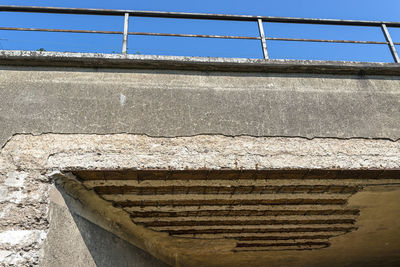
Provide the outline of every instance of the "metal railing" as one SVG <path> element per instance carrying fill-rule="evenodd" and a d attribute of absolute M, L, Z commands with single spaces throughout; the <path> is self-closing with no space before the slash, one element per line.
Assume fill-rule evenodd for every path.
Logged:
<path fill-rule="evenodd" d="M 266 40 L 281 41 L 321 42 L 330 43 L 372 44 L 384 44 L 388 46 L 395 62 L 400 64 L 400 59 L 396 49 L 395 45 L 400 45 L 400 42 L 393 42 L 387 27 L 395 27 L 400 28 L 400 22 L 367 21 L 361 20 L 346 20 L 324 19 L 298 18 L 262 16 L 238 15 L 208 14 L 196 13 L 164 12 L 125 10 L 93 9 L 71 8 L 45 7 L 19 6 L 0 6 L 0 11 L 7 12 L 22 12 L 39 13 L 62 14 L 96 15 L 117 16 L 122 16 L 124 19 L 124 24 L 123 31 L 107 31 L 85 30 L 59 29 L 28 28 L 6 27 L 0 27 L 0 30 L 27 31 L 57 32 L 76 33 L 118 34 L 123 35 L 122 51 L 123 55 L 127 53 L 128 35 L 165 36 L 207 38 L 232 39 L 260 40 L 264 58 L 269 59 Z M 238 36 L 216 35 L 184 34 L 144 32 L 129 32 L 128 26 L 130 17 L 172 18 L 187 19 L 215 20 L 236 21 L 252 21 L 257 23 L 259 32 L 259 36 Z M 267 37 L 264 31 L 263 22 L 273 22 L 303 24 L 332 25 L 353 26 L 365 26 L 380 27 L 386 40 L 385 42 L 377 41 L 334 40 L 320 39 L 282 38 Z"/>

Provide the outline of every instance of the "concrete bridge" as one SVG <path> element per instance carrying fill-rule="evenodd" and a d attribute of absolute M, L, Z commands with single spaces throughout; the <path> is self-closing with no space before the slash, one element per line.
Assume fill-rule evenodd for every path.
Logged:
<path fill-rule="evenodd" d="M 308 266 L 353 264 L 396 266 L 400 261 L 400 203 L 400 85 L 398 64 L 199 58 L 14 51 L 0 51 L 0 141 L 2 146 L 0 161 L 0 193 L 1 210 L 0 257 L 4 265 L 79 266 L 238 266 L 243 264 L 280 266 L 292 264 Z"/>
<path fill-rule="evenodd" d="M 0 266 L 241 266 L 248 263 L 254 266 L 336 266 L 340 265 L 399 266 L 400 259 L 400 65 L 396 63 L 375 63 L 275 60 L 269 60 L 261 25 L 263 20 L 281 21 L 286 18 L 212 15 L 214 19 L 254 20 L 259 22 L 262 47 L 265 59 L 204 58 L 188 57 L 18 51 L 0 50 Z M 399 27 L 397 23 L 346 21 L 351 24 L 381 26 L 396 62 L 399 57 L 385 25 Z M 0 11 L 17 9 L 26 12 L 77 12 L 71 9 L 0 7 Z M 172 16 L 168 13 L 104 11 L 109 15 L 125 15 L 125 24 L 129 15 Z M 344 21 L 318 20 L 324 24 L 340 24 Z M 128 29 L 123 30 L 125 53 Z M 310 19 L 297 19 L 302 23 L 313 23 Z M 202 14 L 189 14 L 201 18 Z"/>

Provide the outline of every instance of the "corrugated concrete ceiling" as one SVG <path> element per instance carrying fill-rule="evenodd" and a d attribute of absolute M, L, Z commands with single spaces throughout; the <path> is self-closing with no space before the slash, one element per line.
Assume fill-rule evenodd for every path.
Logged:
<path fill-rule="evenodd" d="M 87 189 L 93 189 L 99 196 L 129 213 L 133 223 L 140 225 L 157 232 L 165 232 L 172 236 L 191 239 L 232 239 L 236 241 L 236 247 L 231 251 L 238 252 L 323 249 L 330 246 L 332 238 L 357 230 L 356 221 L 360 213 L 359 209 L 347 206 L 349 198 L 367 185 L 379 185 L 400 182 L 400 170 L 314 170 L 302 169 L 300 170 L 183 170 L 179 171 L 165 170 L 82 171 L 73 172 Z"/>

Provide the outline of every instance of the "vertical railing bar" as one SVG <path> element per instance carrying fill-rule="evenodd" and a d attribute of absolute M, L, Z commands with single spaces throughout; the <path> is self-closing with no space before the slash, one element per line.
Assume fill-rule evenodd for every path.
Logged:
<path fill-rule="evenodd" d="M 264 59 L 268 59 L 269 58 L 267 49 L 265 35 L 263 26 L 263 22 L 262 19 L 258 19 L 258 25 L 261 41 L 262 48 Z"/>
<path fill-rule="evenodd" d="M 124 20 L 124 26 L 123 39 L 122 50 L 122 54 L 127 54 L 127 50 L 128 34 L 129 18 L 129 13 L 125 13 Z"/>
<path fill-rule="evenodd" d="M 386 24 L 381 24 L 381 27 L 383 32 L 385 36 L 386 41 L 387 41 L 391 52 L 395 62 L 398 63 L 400 63 L 400 59 L 397 53 L 396 49 L 389 32 L 387 28 Z"/>

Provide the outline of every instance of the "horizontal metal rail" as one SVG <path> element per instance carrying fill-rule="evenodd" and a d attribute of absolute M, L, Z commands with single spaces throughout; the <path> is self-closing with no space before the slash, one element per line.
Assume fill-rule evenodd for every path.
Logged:
<path fill-rule="evenodd" d="M 158 36 L 181 37 L 209 38 L 232 39 L 258 40 L 261 40 L 261 37 L 249 36 L 238 36 L 216 35 L 190 34 L 161 33 L 143 32 L 127 32 L 128 35 Z M 54 32 L 77 33 L 86 33 L 109 34 L 123 34 L 123 31 L 108 31 L 86 30 L 80 30 L 58 29 L 30 28 L 4 27 L 0 27 L 0 30 L 28 31 Z M 266 37 L 265 40 L 276 41 L 291 41 L 314 42 L 341 43 L 367 44 L 389 44 L 389 42 L 375 41 L 367 41 L 345 40 L 314 39 L 294 38 L 284 38 Z M 395 45 L 400 45 L 400 42 L 394 42 Z"/>
<path fill-rule="evenodd" d="M 395 45 L 400 45 L 400 42 L 393 42 L 387 27 L 400 27 L 400 22 L 369 21 L 359 20 L 345 20 L 325 19 L 303 18 L 280 17 L 262 16 L 240 15 L 209 14 L 193 13 L 171 12 L 149 11 L 125 10 L 95 9 L 71 8 L 49 7 L 17 6 L 0 6 L 0 12 L 23 12 L 38 13 L 61 14 L 90 15 L 124 16 L 124 31 L 81 30 L 65 29 L 24 28 L 18 27 L 0 27 L 0 30 L 27 31 L 55 32 L 74 33 L 118 34 L 123 34 L 123 40 L 122 53 L 127 53 L 127 43 L 129 35 L 157 36 L 178 37 L 212 38 L 223 39 L 261 40 L 262 48 L 265 60 L 269 58 L 266 44 L 266 40 L 271 41 L 286 41 L 309 42 L 338 43 L 363 44 L 371 44 L 388 45 L 389 48 L 395 62 L 400 63 L 399 57 L 397 53 Z M 173 18 L 180 19 L 193 19 L 214 20 L 237 21 L 250 21 L 257 22 L 259 28 L 260 36 L 239 36 L 217 35 L 193 34 L 162 33 L 146 32 L 128 32 L 129 17 Z M 383 31 L 386 41 L 368 41 L 346 40 L 313 39 L 295 38 L 286 38 L 266 37 L 262 23 L 265 22 L 293 23 L 300 24 L 335 25 L 348 26 L 363 26 L 380 27 Z"/>
<path fill-rule="evenodd" d="M 314 42 L 318 42 L 337 43 L 345 43 L 364 44 L 388 44 L 388 42 L 370 41 L 365 41 L 345 40 L 337 40 L 317 39 L 310 39 L 290 38 L 275 38 L 269 37 L 265 39 L 267 40 L 278 41 L 295 41 Z"/>
<path fill-rule="evenodd" d="M 189 19 L 225 20 L 244 21 L 256 21 L 260 19 L 265 22 L 299 23 L 312 24 L 346 25 L 363 26 L 381 26 L 382 23 L 389 27 L 400 27 L 400 22 L 369 21 L 361 20 L 349 20 L 327 19 L 305 18 L 280 17 L 266 16 L 240 15 L 211 14 L 199 13 L 166 12 L 156 11 L 119 10 L 101 9 L 66 8 L 56 7 L 46 7 L 24 6 L 0 6 L 0 11 L 28 12 L 45 13 L 68 14 L 97 15 L 124 16 L 127 12 L 130 16 L 143 17 L 174 18 Z"/>
<path fill-rule="evenodd" d="M 162 36 L 181 37 L 187 37 L 206 38 L 210 38 L 229 39 L 241 39 L 254 40 L 258 40 L 262 39 L 260 37 L 242 36 L 235 36 L 217 35 L 213 35 L 193 34 L 184 34 L 164 33 L 158 33 L 140 32 L 130 32 L 127 34 L 134 35 L 138 35 L 157 36 Z"/>

